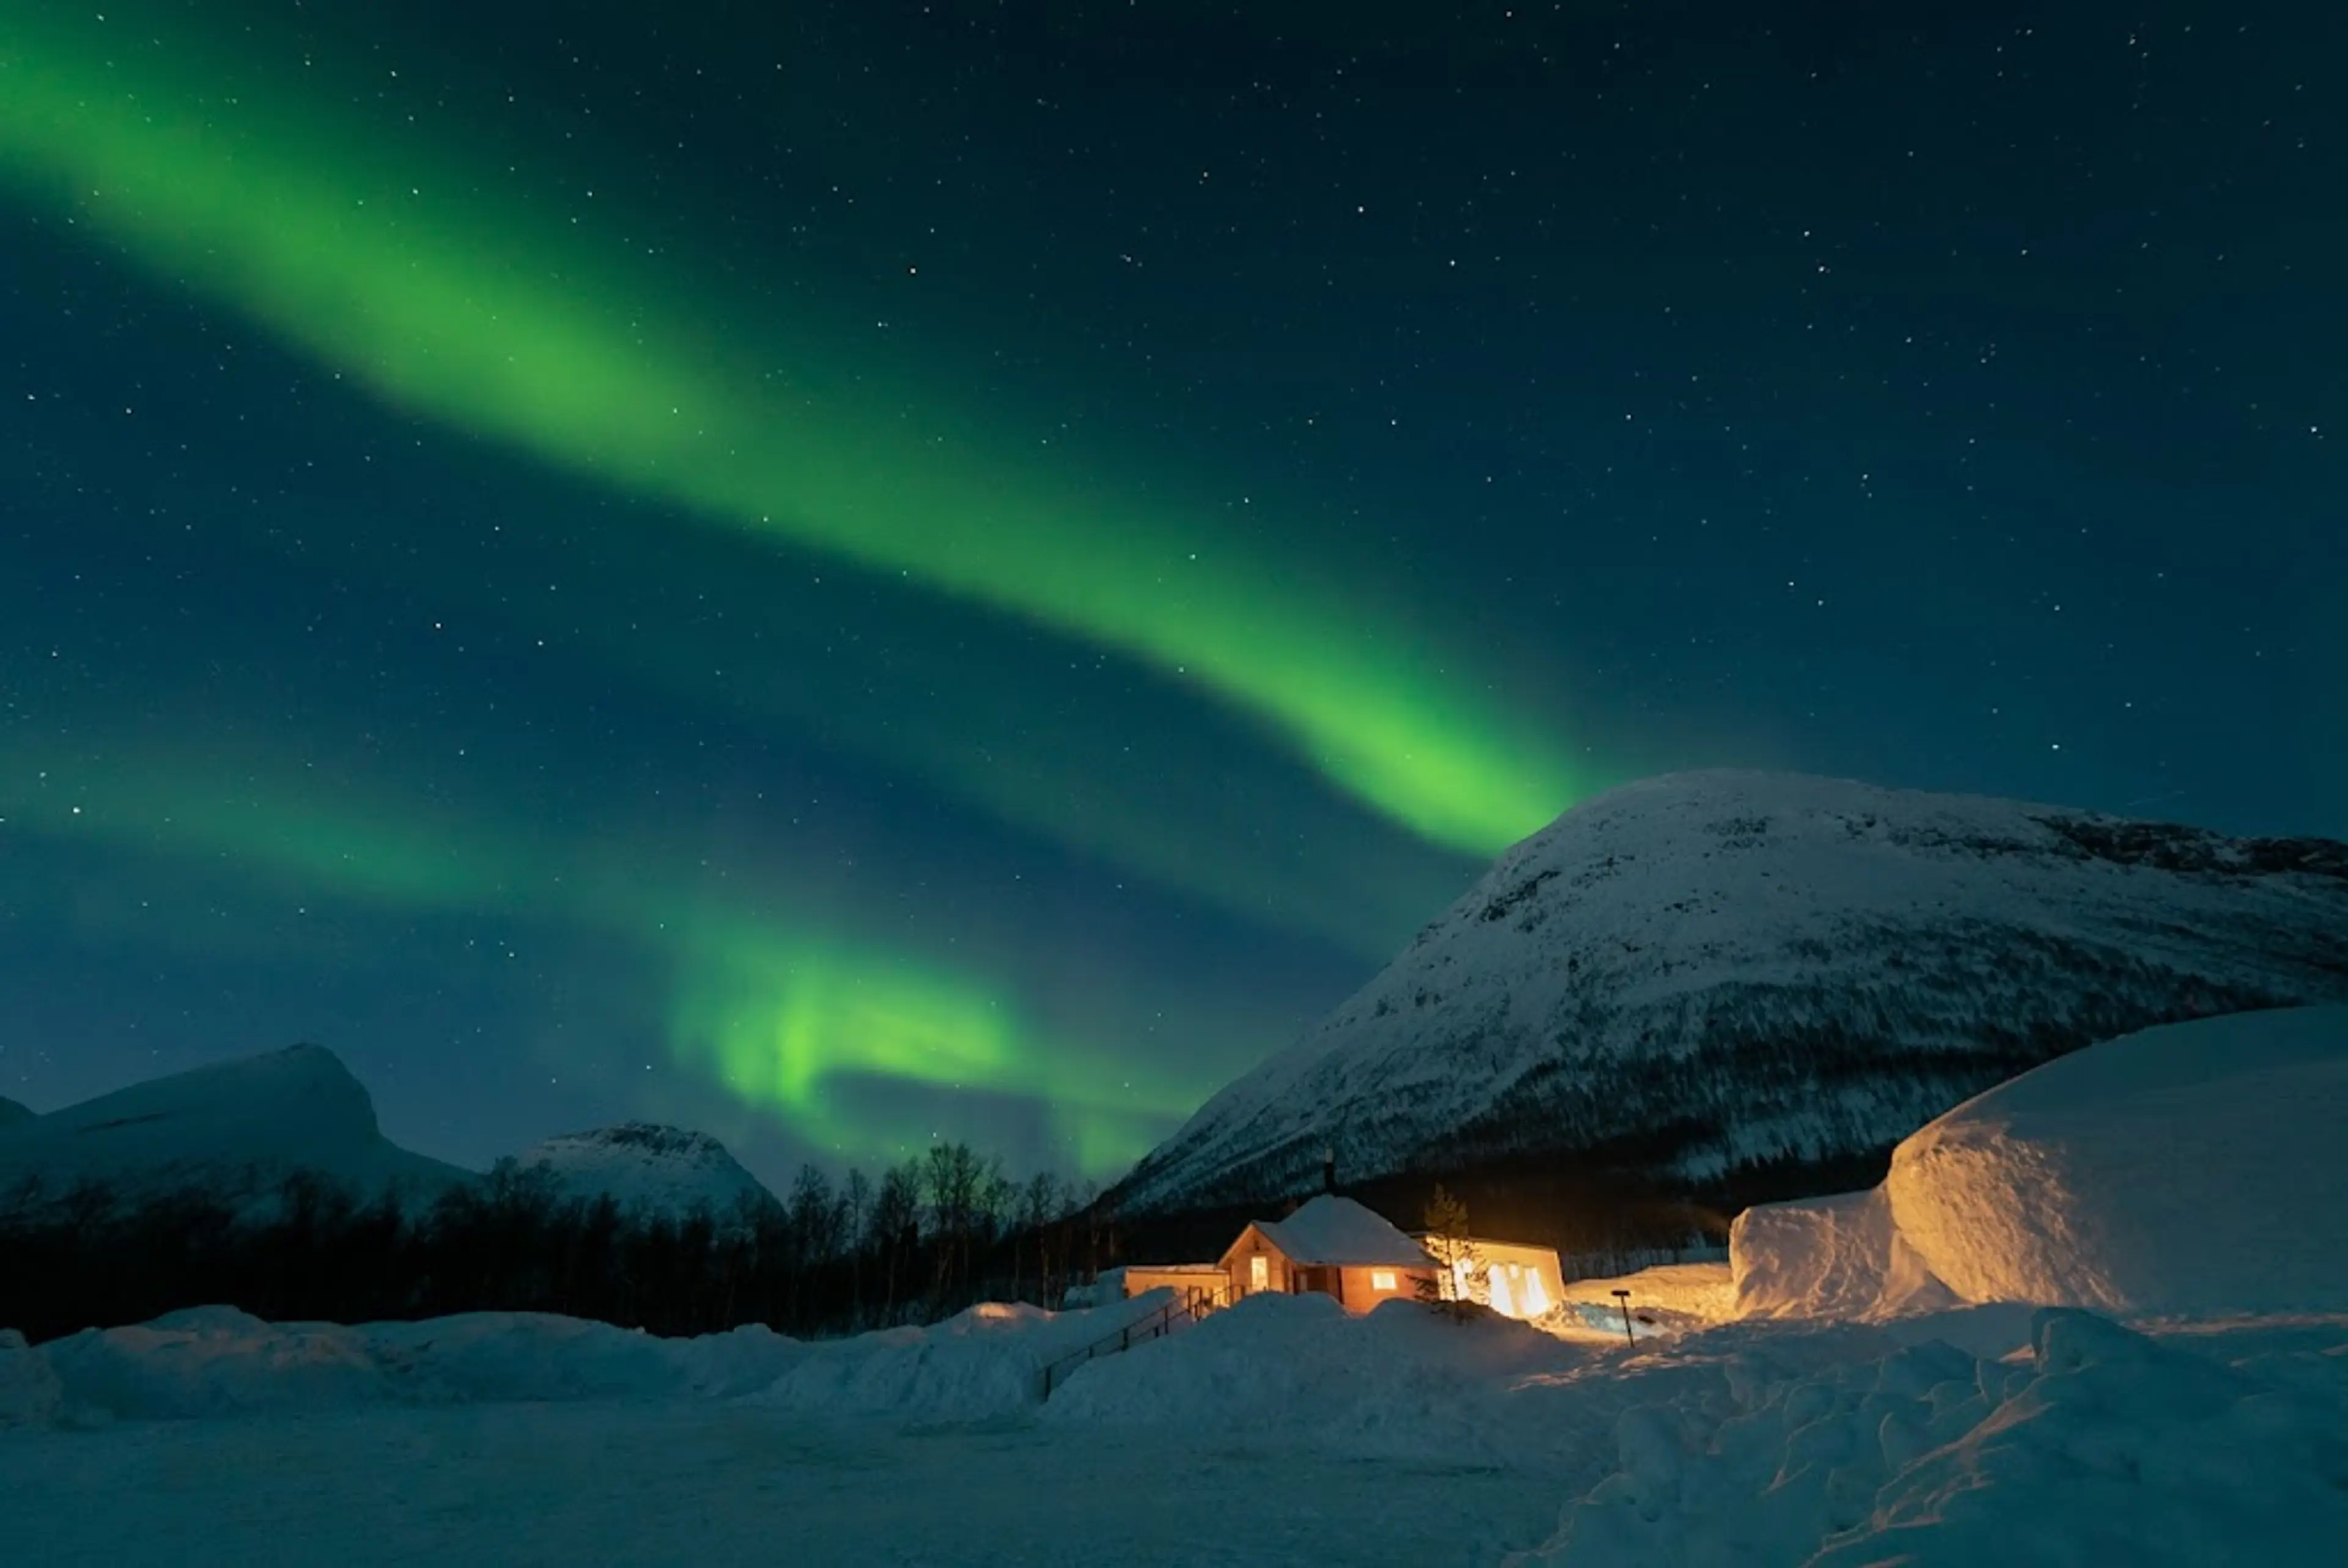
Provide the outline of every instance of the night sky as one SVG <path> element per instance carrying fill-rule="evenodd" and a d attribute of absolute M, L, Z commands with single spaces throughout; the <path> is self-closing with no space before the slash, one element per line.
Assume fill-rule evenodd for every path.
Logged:
<path fill-rule="evenodd" d="M 549 1133 L 641 1115 L 714 1131 L 760 1173 L 900 1158 L 934 1136 L 1104 1179 L 1359 984 L 1508 845 L 1609 784 L 1686 765 L 1780 766 L 2182 819 L 2233 832 L 2347 834 L 2348 17 L 2338 5 L 1246 5 L 1042 0 L 976 5 L 12 0 L 0 9 L 0 1091 L 43 1111 L 139 1078 L 307 1039 L 334 1048 L 407 1145 L 476 1166 Z"/>

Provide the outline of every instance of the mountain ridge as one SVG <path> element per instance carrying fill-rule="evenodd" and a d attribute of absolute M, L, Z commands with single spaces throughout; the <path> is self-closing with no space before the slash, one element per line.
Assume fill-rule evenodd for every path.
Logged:
<path fill-rule="evenodd" d="M 705 1133 L 640 1120 L 545 1138 L 517 1157 L 520 1166 L 548 1172 L 561 1196 L 589 1198 L 608 1192 L 623 1210 L 679 1215 L 702 1204 L 722 1221 L 738 1217 L 744 1204 L 778 1211 L 781 1205 L 771 1192 L 736 1160 L 720 1141 Z"/>
<path fill-rule="evenodd" d="M 2322 839 L 2249 838 L 2025 802 L 1902 790 L 1805 775 L 1716 770 L 1645 780 L 1591 799 L 1512 848 L 1376 976 L 1296 1042 L 1225 1088 L 1113 1190 L 1127 1213 L 1144 1214 L 1293 1196 L 1314 1185 L 1327 1147 L 1354 1180 L 1523 1156 L 1610 1160 L 1663 1184 L 1697 1184 L 1773 1162 L 1823 1161 L 1888 1145 L 1972 1093 L 2065 1051 L 2161 1021 L 2348 997 L 2348 845 Z"/>
<path fill-rule="evenodd" d="M 21 1116 L 0 1110 L 0 1213 L 36 1211 L 97 1184 L 127 1205 L 188 1190 L 220 1198 L 251 1219 L 272 1214 L 288 1177 L 306 1174 L 367 1204 L 391 1191 L 412 1213 L 426 1208 L 450 1188 L 480 1188 L 484 1174 L 407 1150 L 382 1135 L 369 1092 L 330 1050 L 305 1044 L 211 1063 L 125 1086 L 42 1115 L 6 1101 Z M 714 1137 L 695 1132 L 632 1122 L 547 1139 L 517 1157 L 519 1166 L 545 1168 L 551 1191 L 559 1198 L 588 1198 L 609 1190 L 623 1210 L 676 1218 L 704 1202 L 717 1218 L 734 1214 L 744 1193 L 775 1201 Z"/>

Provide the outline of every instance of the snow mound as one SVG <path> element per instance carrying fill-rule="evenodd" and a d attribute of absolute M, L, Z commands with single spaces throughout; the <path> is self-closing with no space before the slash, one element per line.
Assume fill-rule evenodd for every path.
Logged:
<path fill-rule="evenodd" d="M 1365 1315 L 1349 1314 L 1328 1296 L 1266 1294 L 1249 1296 L 1179 1335 L 1083 1367 L 1041 1408 L 1046 1426 L 1137 1426 L 1184 1433 L 1247 1437 L 1288 1430 L 1362 1452 L 1505 1463 L 1532 1462 L 1578 1434 L 1550 1419 L 1550 1405 L 1530 1393 L 1544 1377 L 1571 1373 L 1590 1364 L 1591 1353 L 1520 1323 L 1480 1312 L 1459 1322 L 1415 1302 L 1388 1301 Z"/>
<path fill-rule="evenodd" d="M 477 1180 L 469 1173 L 400 1148 L 381 1135 L 369 1093 L 332 1052 L 315 1046 L 300 1046 L 149 1081 L 18 1123 L 0 1135 L 0 1201 L 32 1184 L 40 1199 L 56 1201 L 84 1182 L 102 1183 L 123 1202 L 197 1187 L 260 1214 L 273 1206 L 280 1185 L 296 1172 L 310 1173 L 369 1201 L 389 1189 L 425 1202 L 450 1185 Z"/>
<path fill-rule="evenodd" d="M 1960 1303 L 2028 1302 L 2136 1316 L 2348 1309 L 2348 1269 L 2332 1225 L 2348 1200 L 2348 1009 L 2321 1007 L 2243 1014 L 2147 1030 L 2049 1063 L 1965 1102 L 1899 1144 L 1883 1185 L 1869 1193 L 1748 1209 L 1732 1230 L 1732 1262 L 1740 1311 L 1756 1316 L 1880 1317 Z"/>
<path fill-rule="evenodd" d="M 59 1402 L 59 1380 L 43 1355 L 28 1346 L 23 1335 L 15 1330 L 0 1329 L 0 1429 L 48 1425 Z"/>
<path fill-rule="evenodd" d="M 520 1165 L 549 1172 L 559 1196 L 594 1199 L 608 1193 L 624 1211 L 676 1219 L 704 1208 L 720 1222 L 740 1215 L 746 1204 L 763 1209 L 780 1207 L 773 1194 L 736 1161 L 719 1141 L 705 1133 L 640 1122 L 544 1139 L 517 1158 Z"/>
<path fill-rule="evenodd" d="M 1647 1338 L 1696 1331 L 1730 1319 L 1737 1314 L 1729 1265 L 1723 1260 L 1659 1265 L 1622 1276 L 1584 1278 L 1564 1284 L 1556 1304 L 1535 1322 L 1544 1332 L 1569 1337 L 1620 1343 L 1625 1338 L 1622 1305 L 1612 1293 L 1618 1288 L 1629 1291 L 1632 1337 Z"/>
<path fill-rule="evenodd" d="M 1747 1209 L 1732 1227 L 1732 1278 L 1736 1311 L 1746 1317 L 1817 1317 L 1869 1319 L 1912 1311 L 1936 1311 L 1956 1304 L 1957 1299 L 1914 1252 L 1893 1223 L 1890 1204 L 1880 1189 Z"/>
<path fill-rule="evenodd" d="M 2333 1563 L 2348 1519 L 2348 1376 L 2341 1325 L 2237 1359 L 2160 1342 L 2082 1310 L 2040 1311 L 2027 1364 L 1981 1360 L 1933 1341 L 1794 1378 L 1755 1379 L 1752 1361 L 1714 1390 L 1629 1409 L 1616 1422 L 1617 1471 L 1566 1510 L 1557 1537 L 1519 1563 L 1640 1564 L 1766 1563 L 1845 1568 L 1895 1562 L 1919 1568 L 2000 1563 Z M 2257 1349 L 2268 1335 L 2231 1335 L 2214 1348 Z"/>
<path fill-rule="evenodd" d="M 1097 1309 L 1059 1313 L 1027 1305 L 983 1303 L 931 1327 L 898 1327 L 808 1346 L 804 1356 L 751 1402 L 826 1415 L 904 1419 L 930 1423 L 969 1423 L 1031 1412 L 1042 1400 L 1043 1371 L 1048 1364 L 1156 1316 L 1171 1299 L 1171 1292 L 1160 1289 Z M 1195 1330 L 1178 1328 L 1177 1338 Z"/>
<path fill-rule="evenodd" d="M 86 1330 L 32 1350 L 55 1381 L 53 1406 L 84 1417 L 169 1419 L 255 1412 L 321 1411 L 368 1406 L 630 1398 L 668 1399 L 737 1395 L 766 1385 L 803 1351 L 798 1343 L 757 1327 L 687 1340 L 668 1340 L 591 1321 L 541 1314 L 475 1313 L 410 1323 L 272 1325 L 232 1307 L 210 1307 L 176 1312 L 137 1327 Z M 9 1386 L 7 1352 L 0 1347 L 0 1390 Z"/>

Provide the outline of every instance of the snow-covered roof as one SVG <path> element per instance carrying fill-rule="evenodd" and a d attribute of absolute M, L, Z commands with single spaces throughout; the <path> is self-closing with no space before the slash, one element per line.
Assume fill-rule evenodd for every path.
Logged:
<path fill-rule="evenodd" d="M 1292 1263 L 1310 1266 L 1430 1266 L 1433 1261 L 1425 1248 L 1382 1217 L 1354 1200 L 1325 1194 L 1311 1199 L 1284 1220 L 1258 1222 L 1254 1227 L 1270 1239 Z"/>

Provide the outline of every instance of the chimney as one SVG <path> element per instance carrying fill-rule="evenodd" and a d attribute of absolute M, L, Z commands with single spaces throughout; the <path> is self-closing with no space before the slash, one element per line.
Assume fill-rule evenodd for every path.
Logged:
<path fill-rule="evenodd" d="M 1323 1192 L 1333 1195 L 1337 1193 L 1336 1175 L 1336 1163 L 1334 1147 L 1325 1147 L 1323 1153 Z"/>

